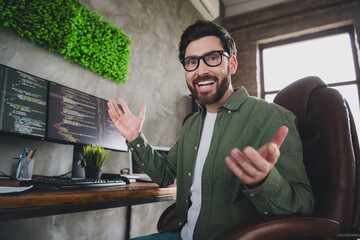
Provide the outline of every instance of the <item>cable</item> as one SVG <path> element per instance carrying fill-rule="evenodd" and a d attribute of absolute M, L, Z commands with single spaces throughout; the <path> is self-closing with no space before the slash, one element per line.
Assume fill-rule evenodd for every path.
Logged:
<path fill-rule="evenodd" d="M 3 175 L 1 176 L 10 177 L 12 176 L 6 174 L 0 170 L 0 173 Z"/>

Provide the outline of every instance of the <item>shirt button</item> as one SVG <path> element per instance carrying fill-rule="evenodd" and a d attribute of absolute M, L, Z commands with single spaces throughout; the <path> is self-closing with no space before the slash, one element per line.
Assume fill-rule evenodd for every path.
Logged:
<path fill-rule="evenodd" d="M 263 213 L 266 215 L 268 215 L 268 212 L 266 211 Z"/>
<path fill-rule="evenodd" d="M 135 150 L 131 147 L 130 150 L 133 151 Z"/>
<path fill-rule="evenodd" d="M 230 115 L 231 111 L 231 110 L 229 110 L 228 112 Z"/>
<path fill-rule="evenodd" d="M 139 148 L 140 146 L 140 144 L 135 145 Z"/>
<path fill-rule="evenodd" d="M 188 175 L 191 176 L 191 172 L 189 172 Z"/>
<path fill-rule="evenodd" d="M 141 163 L 142 166 L 144 166 L 144 163 Z"/>
<path fill-rule="evenodd" d="M 178 225 L 181 226 L 182 224 L 182 222 L 179 222 Z"/>
<path fill-rule="evenodd" d="M 197 150 L 197 146 L 195 146 L 195 152 Z"/>
<path fill-rule="evenodd" d="M 252 197 L 256 195 L 253 193 L 250 194 L 251 198 Z"/>

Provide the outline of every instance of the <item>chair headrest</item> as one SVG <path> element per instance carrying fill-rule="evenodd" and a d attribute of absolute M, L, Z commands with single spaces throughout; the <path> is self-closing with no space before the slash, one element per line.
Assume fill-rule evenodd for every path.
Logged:
<path fill-rule="evenodd" d="M 291 110 L 297 117 L 298 122 L 300 127 L 306 122 L 307 110 L 309 98 L 313 90 L 320 88 L 328 87 L 319 77 L 313 76 L 309 76 L 296 81 L 286 87 L 279 92 L 274 99 L 274 103 L 275 103 L 287 109 L 291 109 Z M 288 97 L 291 96 L 291 99 Z"/>

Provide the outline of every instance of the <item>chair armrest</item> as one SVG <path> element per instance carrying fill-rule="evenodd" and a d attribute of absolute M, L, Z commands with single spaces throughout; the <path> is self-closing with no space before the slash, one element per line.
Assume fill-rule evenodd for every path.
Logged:
<path fill-rule="evenodd" d="M 334 239 L 338 236 L 340 229 L 339 223 L 333 220 L 319 217 L 307 216 L 292 215 L 290 216 L 279 216 L 256 220 L 236 225 L 227 230 L 216 238 L 216 240 L 230 239 L 233 240 L 239 239 L 244 240 L 270 240 L 288 237 L 296 237 L 294 236 L 303 237 L 308 236 L 334 238 Z"/>
<path fill-rule="evenodd" d="M 176 207 L 176 203 L 174 203 L 167 208 L 165 210 L 161 215 L 159 219 L 157 224 L 157 228 L 158 232 L 162 232 L 164 228 L 168 225 L 169 222 L 175 218 Z"/>

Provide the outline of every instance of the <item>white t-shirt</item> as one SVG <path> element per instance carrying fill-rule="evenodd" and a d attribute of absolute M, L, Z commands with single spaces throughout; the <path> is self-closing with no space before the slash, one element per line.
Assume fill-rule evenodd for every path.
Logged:
<path fill-rule="evenodd" d="M 202 172 L 203 166 L 207 157 L 210 145 L 217 113 L 211 113 L 207 112 L 204 122 L 199 146 L 196 160 L 193 173 L 192 182 L 189 193 L 192 204 L 188 211 L 187 222 L 184 226 L 181 231 L 181 238 L 185 240 L 191 240 L 193 236 L 193 232 L 198 218 L 201 207 L 201 184 Z"/>

